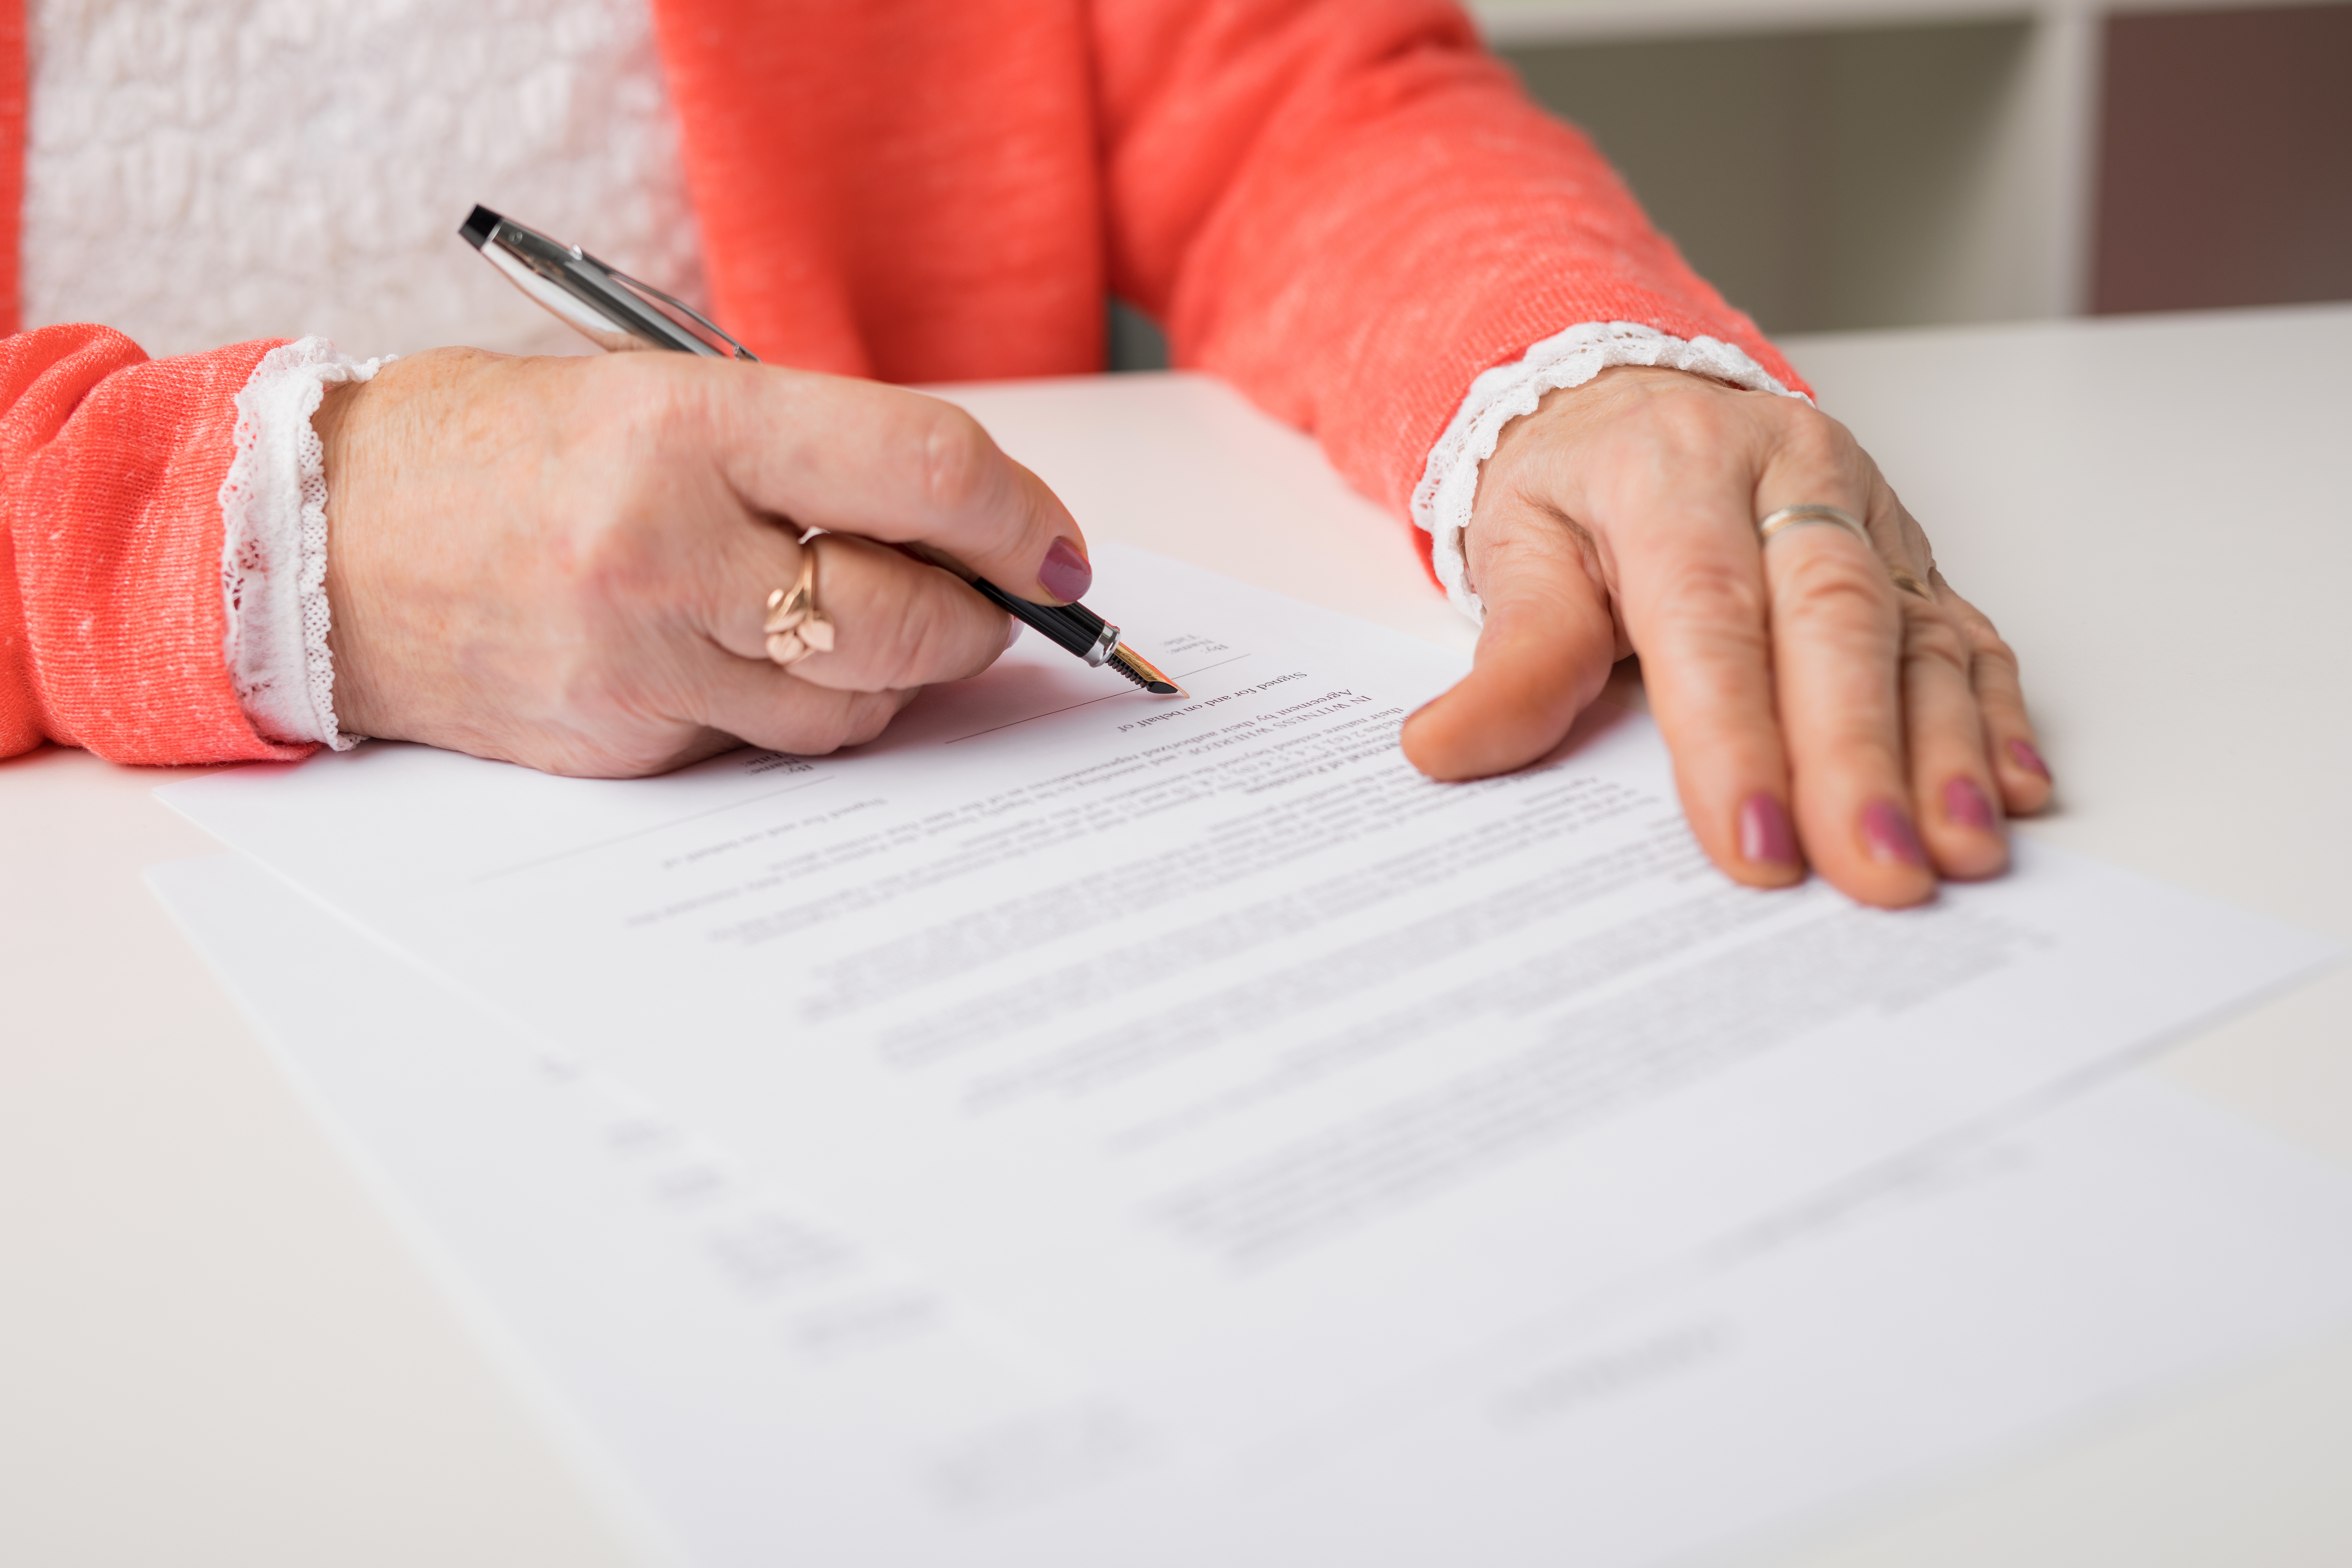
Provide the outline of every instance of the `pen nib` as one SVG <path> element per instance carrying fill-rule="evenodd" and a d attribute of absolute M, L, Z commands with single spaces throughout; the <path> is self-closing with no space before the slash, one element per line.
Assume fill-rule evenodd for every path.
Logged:
<path fill-rule="evenodd" d="M 1114 649 L 1108 663 L 1123 675 L 1150 694 L 1166 697 L 1183 697 L 1189 695 L 1151 664 L 1123 645 Z"/>

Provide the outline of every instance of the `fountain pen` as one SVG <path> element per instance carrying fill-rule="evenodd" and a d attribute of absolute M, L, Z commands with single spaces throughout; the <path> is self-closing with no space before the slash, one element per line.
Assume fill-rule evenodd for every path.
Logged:
<path fill-rule="evenodd" d="M 757 356 L 692 307 L 604 263 L 575 246 L 568 246 L 478 205 L 458 230 L 460 236 L 527 295 L 607 352 L 656 349 L 756 362 Z M 1142 657 L 1122 644 L 1120 629 L 1078 603 L 1058 605 L 1038 604 L 1010 595 L 983 578 L 965 578 L 979 594 L 1092 667 L 1108 666 L 1146 691 L 1159 696 L 1184 696 L 1182 689 Z"/>

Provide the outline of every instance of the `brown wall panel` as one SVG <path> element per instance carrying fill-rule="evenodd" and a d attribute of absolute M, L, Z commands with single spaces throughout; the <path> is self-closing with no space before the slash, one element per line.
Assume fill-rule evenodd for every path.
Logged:
<path fill-rule="evenodd" d="M 2206 308 L 2352 299 L 2352 4 L 2266 9 L 2110 16 L 2105 24 L 2092 309 L 2100 312 Z"/>

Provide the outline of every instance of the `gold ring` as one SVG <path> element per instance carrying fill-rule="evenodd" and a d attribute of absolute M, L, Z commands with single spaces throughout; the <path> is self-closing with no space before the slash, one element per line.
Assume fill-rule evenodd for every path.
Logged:
<path fill-rule="evenodd" d="M 1810 523 L 1820 523 L 1843 528 L 1875 553 L 1875 546 L 1864 524 L 1844 510 L 1824 504 L 1810 503 L 1780 508 L 1759 521 L 1756 527 L 1760 544 L 1785 529 Z M 1933 599 L 1931 590 L 1920 577 L 1903 567 L 1889 563 L 1885 568 L 1894 585 L 1903 592 L 1925 599 Z"/>
<path fill-rule="evenodd" d="M 815 604 L 814 586 L 816 551 L 813 542 L 803 546 L 800 575 L 792 589 L 777 588 L 767 596 L 764 629 L 768 657 L 778 666 L 788 667 L 814 652 L 831 651 L 835 646 L 835 624 Z"/>
<path fill-rule="evenodd" d="M 1761 519 L 1756 525 L 1759 543 L 1769 541 L 1777 533 L 1788 528 L 1811 523 L 1822 523 L 1843 528 L 1867 547 L 1873 547 L 1873 541 L 1864 524 L 1850 514 L 1837 508 L 1824 504 L 1809 503 L 1782 507 Z"/>

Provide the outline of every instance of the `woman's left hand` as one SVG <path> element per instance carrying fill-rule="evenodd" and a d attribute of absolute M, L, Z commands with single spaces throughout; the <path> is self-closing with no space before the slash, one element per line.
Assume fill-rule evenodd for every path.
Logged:
<path fill-rule="evenodd" d="M 1683 805 L 1702 846 L 1727 874 L 1754 886 L 1796 882 L 1808 862 L 1854 899 L 1892 908 L 1928 899 L 1938 877 L 1989 877 L 2008 863 L 2002 817 L 2041 809 L 2052 792 L 2026 714 L 2015 658 L 1986 617 L 1943 582 L 1923 531 L 1844 426 L 1796 400 L 1738 390 L 1678 371 L 1622 367 L 1548 396 L 1536 412 L 1511 423 L 1484 469 L 1465 547 L 1470 582 L 1487 609 L 1472 674 L 1407 721 L 1402 743 L 1412 762 L 1435 778 L 1465 779 L 1518 768 L 1555 747 L 1622 658 L 1639 653 L 1649 701 L 1673 753 Z M 1791 526 L 1759 542 L 1757 522 L 1781 507 L 1830 505 L 1865 523 L 1870 547 L 1837 525 Z"/>

